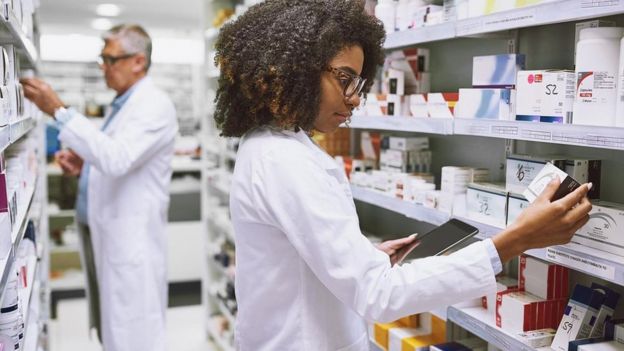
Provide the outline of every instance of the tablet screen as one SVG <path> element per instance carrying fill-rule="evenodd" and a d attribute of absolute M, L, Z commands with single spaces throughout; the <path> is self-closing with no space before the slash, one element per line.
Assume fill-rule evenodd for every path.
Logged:
<path fill-rule="evenodd" d="M 421 258 L 443 254 L 450 249 L 478 233 L 478 229 L 466 223 L 456 219 L 452 219 L 427 233 L 417 236 L 415 242 L 407 248 L 408 252 L 404 258 L 409 260 Z"/>

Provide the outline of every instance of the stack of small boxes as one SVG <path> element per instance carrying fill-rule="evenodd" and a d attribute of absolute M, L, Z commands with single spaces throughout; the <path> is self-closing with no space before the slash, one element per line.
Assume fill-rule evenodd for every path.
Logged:
<path fill-rule="evenodd" d="M 392 172 L 415 173 L 426 173 L 430 172 L 432 155 L 429 149 L 429 139 L 426 137 L 406 137 L 386 136 L 382 138 L 380 158 L 380 170 Z"/>
<path fill-rule="evenodd" d="M 602 343 L 610 344 L 618 349 L 624 349 L 624 345 L 616 345 L 617 341 L 610 343 L 608 341 L 613 339 L 610 330 L 614 327 L 609 325 L 619 298 L 619 294 L 604 286 L 594 283 L 590 288 L 579 284 L 575 286 L 573 293 L 567 305 L 562 319 L 551 346 L 553 350 L 557 351 L 580 350 L 613 350 L 604 344 L 604 348 L 595 348 L 588 346 L 581 346 Z"/>
<path fill-rule="evenodd" d="M 495 120 L 515 120 L 515 86 L 518 72 L 524 68 L 525 62 L 525 56 L 521 54 L 507 54 L 503 55 L 479 56 L 473 58 L 472 88 L 459 89 L 459 100 L 455 109 L 455 117 L 462 118 L 490 119 Z"/>
<path fill-rule="evenodd" d="M 535 348 L 550 345 L 555 334 L 553 329 L 558 326 L 569 296 L 568 286 L 569 272 L 567 268 L 555 264 L 547 263 L 522 255 L 520 259 L 518 288 L 496 293 L 496 322 L 497 326 L 516 334 L 526 343 Z"/>
<path fill-rule="evenodd" d="M 477 182 L 484 182 L 489 180 L 489 169 L 480 169 L 468 167 L 461 167 L 447 166 L 442 168 L 441 187 L 438 209 L 444 212 L 455 215 L 465 215 L 466 194 L 470 183 Z"/>
<path fill-rule="evenodd" d="M 376 116 L 405 116 L 409 114 L 409 104 L 406 95 L 427 93 L 430 89 L 429 56 L 429 50 L 421 48 L 411 48 L 409 49 L 395 51 L 388 56 L 384 69 L 381 90 L 382 94 L 376 94 L 370 93 L 366 95 L 366 102 L 363 107 L 356 112 L 357 115 Z"/>

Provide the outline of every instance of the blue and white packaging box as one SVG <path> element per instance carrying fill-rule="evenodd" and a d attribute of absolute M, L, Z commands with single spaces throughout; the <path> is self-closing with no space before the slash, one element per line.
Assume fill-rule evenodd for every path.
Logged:
<path fill-rule="evenodd" d="M 522 71 L 518 73 L 516 89 L 516 120 L 523 121 L 543 122 L 552 123 L 572 123 L 573 108 L 574 102 L 576 78 L 573 71 L 547 70 L 538 70 L 534 71 Z"/>
<path fill-rule="evenodd" d="M 612 319 L 615 312 L 615 309 L 621 295 L 609 288 L 596 283 L 592 283 L 591 288 L 596 290 L 597 289 L 605 293 L 605 299 L 598 313 L 595 324 L 592 329 L 590 333 L 590 338 L 600 337 L 604 337 L 604 331 L 605 323 Z"/>
<path fill-rule="evenodd" d="M 502 54 L 500 55 L 477 56 L 473 57 L 473 65 L 472 86 L 484 88 L 515 88 L 518 72 L 525 68 L 525 55 L 521 54 Z"/>
<path fill-rule="evenodd" d="M 591 340 L 594 342 L 589 342 L 584 344 L 580 342 L 575 350 L 573 343 L 570 344 L 569 351 L 624 351 L 624 345 L 620 343 L 613 341 L 596 341 L 593 337 Z"/>
<path fill-rule="evenodd" d="M 459 99 L 455 108 L 455 117 L 461 118 L 478 119 L 507 120 L 513 120 L 515 115 L 515 90 L 511 89 L 469 88 L 464 89 L 459 89 Z"/>
<path fill-rule="evenodd" d="M 552 344 L 551 348 L 556 351 L 568 351 L 568 345 L 570 341 L 587 338 L 596 321 L 597 314 L 605 298 L 605 294 L 601 292 L 582 285 L 576 285 L 573 293 L 569 301 Z"/>

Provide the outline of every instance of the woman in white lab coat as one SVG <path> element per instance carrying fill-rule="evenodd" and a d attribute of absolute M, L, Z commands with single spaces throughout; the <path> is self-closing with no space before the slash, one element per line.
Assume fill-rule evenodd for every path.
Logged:
<path fill-rule="evenodd" d="M 589 184 L 555 203 L 549 201 L 558 183 L 551 184 L 545 194 L 520 216 L 516 223 L 493 238 L 479 242 L 446 257 L 432 257 L 393 267 L 397 250 L 414 239 L 387 242 L 376 248 L 362 235 L 347 179 L 334 161 L 310 139 L 311 132 L 330 133 L 350 119 L 352 110 L 360 104 L 360 94 L 371 86 L 377 67 L 382 61 L 383 27 L 377 20 L 365 14 L 361 0 L 266 0 L 223 28 L 216 44 L 216 61 L 221 71 L 215 119 L 224 136 L 242 136 L 231 186 L 230 205 L 236 240 L 236 293 L 238 304 L 236 334 L 239 350 L 369 350 L 365 321 L 386 321 L 488 294 L 495 289 L 495 274 L 501 270 L 501 264 L 528 249 L 568 242 L 576 229 L 585 223 L 591 206 L 585 197 Z"/>

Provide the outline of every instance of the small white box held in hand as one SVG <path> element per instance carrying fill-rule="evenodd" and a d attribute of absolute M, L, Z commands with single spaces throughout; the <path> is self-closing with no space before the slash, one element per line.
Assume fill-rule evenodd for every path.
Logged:
<path fill-rule="evenodd" d="M 552 180 L 558 177 L 561 183 L 558 189 L 551 200 L 554 201 L 560 199 L 578 188 L 580 184 L 566 173 L 552 164 L 553 163 L 547 163 L 538 174 L 524 192 L 523 194 L 531 204 L 540 196 L 540 195 Z"/>

